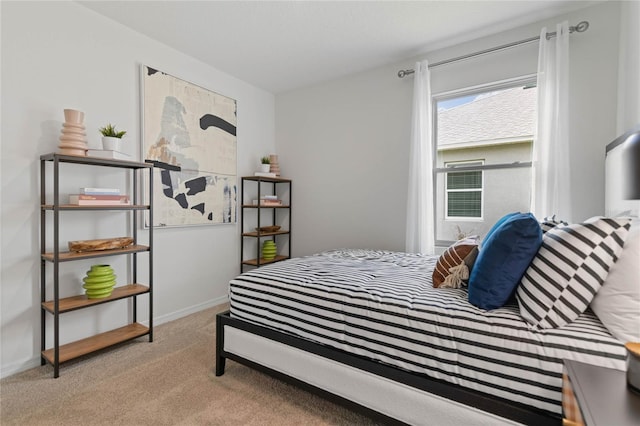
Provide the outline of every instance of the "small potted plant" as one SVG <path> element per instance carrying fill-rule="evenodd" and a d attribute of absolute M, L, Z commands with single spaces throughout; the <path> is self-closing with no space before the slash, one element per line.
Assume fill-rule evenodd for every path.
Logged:
<path fill-rule="evenodd" d="M 124 131 L 117 131 L 114 125 L 109 124 L 104 127 L 100 128 L 99 131 L 102 135 L 102 139 L 103 149 L 122 152 L 121 145 L 122 141 L 122 137 L 128 132 Z"/>
<path fill-rule="evenodd" d="M 261 159 L 261 172 L 265 172 L 265 173 L 270 171 L 270 157 L 268 156 L 263 156 Z"/>

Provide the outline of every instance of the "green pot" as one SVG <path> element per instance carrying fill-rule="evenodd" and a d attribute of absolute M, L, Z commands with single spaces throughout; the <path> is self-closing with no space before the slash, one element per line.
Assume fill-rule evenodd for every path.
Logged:
<path fill-rule="evenodd" d="M 262 249 L 262 255 L 263 259 L 268 260 L 272 260 L 275 258 L 277 251 L 277 247 L 274 241 L 272 240 L 266 240 L 268 241 L 264 241 Z"/>
<path fill-rule="evenodd" d="M 116 278 L 110 265 L 93 265 L 89 271 L 87 271 L 87 276 L 83 278 L 83 287 L 88 298 L 93 299 L 102 298 L 110 296 L 116 283 Z"/>

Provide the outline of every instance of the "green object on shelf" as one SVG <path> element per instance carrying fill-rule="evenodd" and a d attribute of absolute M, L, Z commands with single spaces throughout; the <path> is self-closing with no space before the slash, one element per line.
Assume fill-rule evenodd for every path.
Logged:
<path fill-rule="evenodd" d="M 272 260 L 275 258 L 277 251 L 277 247 L 274 241 L 272 240 L 266 240 L 268 241 L 264 241 L 262 249 L 262 257 L 266 260 Z"/>
<path fill-rule="evenodd" d="M 88 298 L 93 299 L 102 298 L 110 296 L 116 283 L 116 278 L 110 265 L 93 265 L 89 271 L 87 271 L 87 276 L 83 278 L 83 287 Z"/>

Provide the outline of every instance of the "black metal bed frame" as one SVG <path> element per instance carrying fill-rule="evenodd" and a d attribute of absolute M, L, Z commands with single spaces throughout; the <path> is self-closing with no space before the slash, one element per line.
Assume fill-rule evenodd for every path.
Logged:
<path fill-rule="evenodd" d="M 268 374 L 375 419 L 387 424 L 404 424 L 399 421 L 369 408 L 288 375 L 259 364 L 224 349 L 224 327 L 228 326 L 266 338 L 352 367 L 357 368 L 411 387 L 437 395 L 520 423 L 534 425 L 562 425 L 560 416 L 556 417 L 542 410 L 519 403 L 465 388 L 420 374 L 406 371 L 362 357 L 291 335 L 231 317 L 230 311 L 217 314 L 216 321 L 216 376 L 224 375 L 226 359 L 230 359 Z"/>

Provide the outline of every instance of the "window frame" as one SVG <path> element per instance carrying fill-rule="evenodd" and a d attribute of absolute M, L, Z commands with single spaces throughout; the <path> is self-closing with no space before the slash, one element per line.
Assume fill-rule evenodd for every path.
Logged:
<path fill-rule="evenodd" d="M 438 183 L 438 175 L 442 173 L 446 174 L 451 169 L 446 167 L 437 167 L 438 155 L 438 103 L 449 100 L 466 96 L 476 95 L 493 91 L 503 90 L 518 86 L 537 86 L 537 74 L 530 74 L 522 76 L 444 92 L 432 95 L 432 166 L 433 200 L 432 204 L 434 221 L 433 226 L 435 245 L 441 247 L 447 247 L 456 242 L 451 240 L 441 240 L 437 238 L 438 234 Z M 532 161 L 523 162 L 517 161 L 515 162 L 473 166 L 463 166 L 456 168 L 456 171 L 478 171 L 517 168 L 532 168 Z M 452 220 L 479 221 L 483 220 L 484 214 L 484 199 L 482 205 L 482 218 L 477 218 L 465 219 L 458 217 L 449 218 L 447 213 L 446 196 L 447 191 L 445 182 L 445 191 L 444 220 Z M 485 174 L 483 172 L 483 191 Z M 531 143 L 535 143 L 534 139 Z"/>

